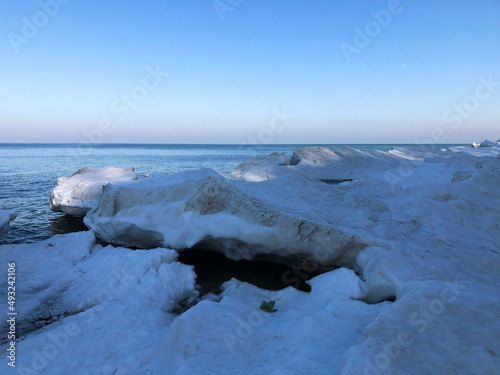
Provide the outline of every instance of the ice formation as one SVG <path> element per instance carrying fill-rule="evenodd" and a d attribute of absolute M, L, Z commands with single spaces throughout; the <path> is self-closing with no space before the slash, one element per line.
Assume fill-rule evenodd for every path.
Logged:
<path fill-rule="evenodd" d="M 52 190 L 51 195 L 50 206 L 51 210 L 58 212 L 63 212 L 69 215 L 76 216 L 84 216 L 88 211 L 96 206 L 102 194 L 102 190 L 103 186 L 109 183 L 115 184 L 132 180 L 137 180 L 138 176 L 134 172 L 134 168 L 120 168 L 106 167 L 108 168 L 95 169 L 85 168 L 81 169 L 69 177 L 61 177 L 57 179 L 57 186 Z"/>
<path fill-rule="evenodd" d="M 498 141 L 496 142 L 491 141 L 487 140 L 486 140 L 482 142 L 479 147 L 494 147 L 498 148 L 500 147 L 500 143 Z"/>
<path fill-rule="evenodd" d="M 276 166 L 286 166 L 290 165 L 289 161 L 284 153 L 273 153 L 268 156 L 250 159 L 239 165 L 231 174 L 232 177 L 243 181 L 256 182 L 275 178 L 276 176 L 273 172 L 277 170 Z"/>
<path fill-rule="evenodd" d="M 208 169 L 204 169 L 114 186 L 110 184 L 104 188 L 104 194 L 97 208 L 88 213 L 84 220 L 87 225 L 94 230 L 101 239 L 119 246 L 146 248 L 162 246 L 183 249 L 208 240 L 228 257 L 235 260 L 252 258 L 257 255 L 267 254 L 289 259 L 298 256 L 312 256 L 318 259 L 325 265 L 354 258 L 362 243 L 349 232 L 333 225 L 339 216 L 338 197 L 325 190 L 324 184 L 298 175 L 288 175 L 262 183 L 246 183 Z"/>
<path fill-rule="evenodd" d="M 7 234 L 10 228 L 10 222 L 14 220 L 17 216 L 17 213 L 11 211 L 1 210 L 0 211 L 0 236 L 3 236 Z"/>

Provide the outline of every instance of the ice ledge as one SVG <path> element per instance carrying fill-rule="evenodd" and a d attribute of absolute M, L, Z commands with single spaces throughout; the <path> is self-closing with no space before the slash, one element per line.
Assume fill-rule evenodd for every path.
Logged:
<path fill-rule="evenodd" d="M 59 177 L 57 180 L 57 186 L 51 191 L 50 210 L 57 212 L 63 212 L 69 215 L 83 217 L 88 211 L 97 206 L 98 201 L 102 195 L 102 187 L 108 183 L 117 184 L 133 180 L 137 180 L 138 176 L 134 172 L 134 168 L 118 168 L 108 167 L 99 169 L 82 168 L 69 177 Z"/>

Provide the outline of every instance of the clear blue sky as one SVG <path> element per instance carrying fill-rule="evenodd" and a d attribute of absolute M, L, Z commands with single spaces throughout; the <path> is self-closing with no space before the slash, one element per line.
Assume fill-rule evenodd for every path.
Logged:
<path fill-rule="evenodd" d="M 71 0 L 52 15 L 44 16 L 41 4 L 57 0 L 28 1 L 4 0 L 0 23 L 0 142 L 80 142 L 86 140 L 85 132 L 95 132 L 104 118 L 113 125 L 102 137 L 103 142 L 241 143 L 259 135 L 266 143 L 271 130 L 273 143 L 412 143 L 422 141 L 442 132 L 447 142 L 468 142 L 500 138 L 500 84 L 479 88 L 479 100 L 476 89 L 481 83 L 479 76 L 500 83 L 500 0 L 401 0 L 398 13 L 391 15 L 391 20 L 377 31 L 372 11 L 388 10 L 389 1 L 367 0 L 345 1 L 318 0 L 310 2 L 302 0 L 274 1 L 246 0 L 224 12 L 223 4 L 230 4 L 228 0 L 219 1 L 219 14 L 212 1 L 160 0 L 131 1 L 119 0 L 93 1 Z M 137 88 L 147 75 L 147 66 L 169 73 L 155 89 Z M 296 117 L 284 125 L 278 121 L 269 131 L 275 110 L 285 108 Z M 372 26 L 369 46 L 355 45 L 356 28 L 364 30 Z M 135 102 L 124 104 L 122 96 L 133 92 L 147 95 L 135 108 Z M 341 46 L 343 42 L 359 49 L 348 62 Z M 459 113 L 454 104 L 465 104 L 467 109 Z M 23 18 L 34 24 L 36 36 Z M 148 78 L 149 88 L 155 83 Z"/>

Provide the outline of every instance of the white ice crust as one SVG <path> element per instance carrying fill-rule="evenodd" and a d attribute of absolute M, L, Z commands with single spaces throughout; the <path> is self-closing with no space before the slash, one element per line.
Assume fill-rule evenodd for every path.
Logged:
<path fill-rule="evenodd" d="M 102 190 L 103 186 L 109 183 L 116 184 L 133 180 L 137 180 L 138 176 L 134 173 L 134 168 L 120 168 L 109 167 L 98 169 L 85 168 L 81 169 L 69 177 L 59 177 L 57 180 L 57 186 L 52 190 L 51 195 L 50 206 L 51 210 L 58 212 L 63 212 L 69 215 L 76 216 L 84 216 L 91 209 L 96 207 L 102 194 Z"/>

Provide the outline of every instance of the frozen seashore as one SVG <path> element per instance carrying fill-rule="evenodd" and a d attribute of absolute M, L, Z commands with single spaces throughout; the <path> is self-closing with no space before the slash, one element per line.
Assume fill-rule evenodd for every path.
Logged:
<path fill-rule="evenodd" d="M 106 186 L 98 206 L 87 215 L 85 222 L 104 240 L 120 246 L 148 247 L 148 251 L 96 246 L 93 232 L 59 236 L 38 244 L 1 246 L 0 257 L 3 263 L 15 261 L 29 278 L 19 277 L 19 310 L 25 315 L 20 322 L 23 340 L 18 343 L 18 364 L 45 374 L 228 374 L 370 374 L 496 374 L 500 372 L 500 282 L 500 158 L 494 148 L 465 148 L 446 150 L 403 150 L 367 153 L 349 148 L 331 151 L 315 148 L 297 150 L 288 164 L 278 155 L 246 162 L 231 177 L 211 170 L 190 171 L 171 176 Z M 204 241 L 235 260 L 265 254 L 297 264 L 306 258 L 312 272 L 330 264 L 345 266 L 310 279 L 310 294 L 290 288 L 274 292 L 261 289 L 233 279 L 224 285 L 221 297 L 203 300 L 179 316 L 172 314 L 181 298 L 196 298 L 193 269 L 177 262 L 175 252 L 158 246 L 182 249 Z M 276 313 L 268 314 L 258 309 L 262 301 L 276 300 Z M 293 284 L 297 274 L 283 275 Z"/>
<path fill-rule="evenodd" d="M 16 370 L 22 374 L 146 374 L 229 374 L 266 373 L 303 374 L 324 373 L 338 367 L 346 348 L 355 344 L 361 330 L 378 316 L 390 303 L 370 305 L 358 300 L 362 295 L 361 281 L 351 270 L 343 269 L 321 275 L 310 281 L 312 293 L 304 293 L 290 287 L 278 292 L 266 291 L 233 279 L 225 284 L 221 300 L 204 300 L 179 317 L 171 312 L 183 298 L 196 298 L 195 275 L 191 267 L 177 262 L 177 252 L 167 249 L 140 251 L 96 245 L 93 232 L 82 232 L 74 234 L 57 236 L 37 244 L 0 246 L 0 261 L 4 263 L 15 261 L 18 274 L 16 286 L 17 298 L 16 308 L 23 316 L 17 321 L 18 336 Z M 271 315 L 258 308 L 263 299 L 276 301 L 277 312 Z M 1 287 L 7 288 L 6 271 L 1 270 Z M 0 349 L 5 352 L 10 346 L 3 340 Z M 5 299 L 0 305 L 3 311 L 8 311 Z M 8 329 L 5 319 L 1 329 Z M 23 279 L 20 272 L 31 275 Z"/>
<path fill-rule="evenodd" d="M 57 180 L 57 186 L 52 190 L 51 195 L 50 206 L 51 210 L 58 212 L 63 212 L 69 215 L 76 216 L 84 216 L 88 211 L 96 206 L 102 194 L 102 190 L 103 186 L 109 183 L 116 184 L 133 180 L 137 180 L 138 176 L 134 173 L 134 168 L 120 168 L 106 167 L 108 168 L 95 169 L 85 168 L 81 169 L 69 177 L 59 177 Z"/>
<path fill-rule="evenodd" d="M 443 373 L 494 374 L 499 370 L 500 303 L 494 296 L 499 294 L 500 254 L 500 160 L 490 148 L 470 152 L 459 148 L 451 150 L 403 150 L 367 153 L 349 148 L 334 150 L 311 148 L 296 151 L 288 165 L 276 156 L 245 162 L 231 178 L 210 170 L 189 172 L 154 180 L 107 187 L 99 206 L 87 216 L 86 223 L 107 241 L 123 244 L 130 240 L 127 234 L 134 233 L 133 239 L 154 239 L 149 246 L 164 245 L 181 249 L 209 240 L 229 257 L 247 259 L 259 254 L 273 254 L 282 257 L 306 256 L 316 258 L 318 265 L 331 262 L 357 270 L 362 276 L 351 285 L 358 285 L 360 292 L 351 294 L 341 305 L 327 313 L 314 307 L 315 289 L 329 278 L 340 285 L 350 279 L 343 269 L 324 274 L 312 280 L 312 293 L 306 297 L 294 290 L 267 292 L 233 282 L 225 292 L 220 303 L 205 301 L 195 306 L 176 321 L 160 343 L 152 366 L 159 373 L 191 374 L 203 369 L 208 373 L 258 373 L 258 369 L 271 373 L 310 374 L 322 373 L 359 374 Z M 362 317 L 351 316 L 350 324 L 357 328 L 356 332 L 335 334 L 337 325 L 344 326 L 341 310 L 354 300 Z M 262 320 L 252 315 L 261 299 L 276 299 L 278 312 Z M 309 322 L 319 330 L 307 329 L 311 341 L 300 335 L 301 319 L 294 306 L 310 306 Z M 208 315 L 218 329 L 200 334 Z M 230 345 L 223 341 L 224 333 L 233 334 L 233 350 L 220 351 Z M 336 352 L 338 344 L 339 355 L 326 358 L 323 351 Z M 321 327 L 333 327 L 330 334 L 321 335 Z M 290 306 L 286 301 L 293 296 L 297 298 Z M 316 315 L 329 314 L 324 322 Z M 335 295 L 335 288 L 330 284 L 328 290 Z M 289 328 L 290 336 L 279 334 Z M 254 292 L 253 301 L 244 302 Z"/>
<path fill-rule="evenodd" d="M 284 262 L 303 257 L 313 257 L 323 265 L 346 265 L 355 269 L 355 258 L 360 249 L 376 242 L 380 235 L 370 229 L 381 220 L 386 224 L 396 220 L 394 215 L 388 215 L 390 208 L 398 203 L 397 196 L 411 199 L 408 189 L 462 181 L 481 171 L 478 164 L 486 163 L 476 156 L 451 151 L 415 150 L 409 151 L 398 149 L 387 152 L 376 151 L 371 153 L 363 152 L 350 148 L 331 150 L 320 148 L 308 148 L 295 151 L 291 161 L 287 164 L 285 155 L 276 154 L 246 162 L 237 168 L 231 177 L 209 169 L 196 170 L 158 178 L 105 186 L 103 196 L 97 207 L 84 218 L 85 222 L 101 239 L 119 246 L 145 248 L 163 246 L 181 250 L 202 243 L 209 243 L 231 259 L 251 259 L 258 255 L 279 256 Z M 496 159 L 488 158 L 490 163 Z"/>
<path fill-rule="evenodd" d="M 17 216 L 17 213 L 11 211 L 1 210 L 0 211 L 0 236 L 3 236 L 7 234 L 10 228 L 10 222 L 14 220 Z"/>
<path fill-rule="evenodd" d="M 236 282 L 230 285 L 219 304 L 207 301 L 197 305 L 173 323 L 155 356 L 157 373 L 173 374 L 216 373 L 218 368 L 224 369 L 218 373 L 326 374 L 497 374 L 500 370 L 500 327 L 497 323 L 500 318 L 500 247 L 500 159 L 493 157 L 474 157 L 461 152 L 444 155 L 436 164 L 422 165 L 413 170 L 418 177 L 405 174 L 407 179 L 384 191 L 384 185 L 376 180 L 329 186 L 349 202 L 349 209 L 357 212 L 358 221 L 350 226 L 366 239 L 371 236 L 373 244 L 359 253 L 357 259 L 364 281 L 356 280 L 354 275 L 343 269 L 326 273 L 311 280 L 312 292 L 302 300 L 302 293 L 290 289 L 275 293 L 256 290 Z M 256 308 L 261 299 L 275 299 L 278 310 L 272 317 L 265 315 L 259 318 Z M 196 334 L 206 315 L 211 316 L 217 329 L 201 334 Z M 451 182 L 456 171 L 467 172 L 470 177 L 459 182 Z M 342 207 L 342 212 L 349 217 L 350 211 Z M 318 299 L 318 290 L 326 291 Z M 382 301 L 397 298 L 394 303 Z M 372 303 L 367 306 L 357 299 Z M 171 347 L 178 348 L 172 354 Z"/>

